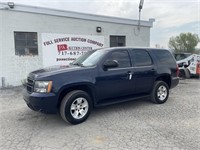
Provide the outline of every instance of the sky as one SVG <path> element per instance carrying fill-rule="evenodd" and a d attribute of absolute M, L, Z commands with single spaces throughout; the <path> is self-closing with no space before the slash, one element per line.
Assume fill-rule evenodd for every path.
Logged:
<path fill-rule="evenodd" d="M 144 2 L 141 14 L 141 20 L 149 20 L 149 18 L 155 18 L 155 22 L 153 24 L 153 28 L 151 28 L 150 45 L 151 47 L 155 47 L 157 45 L 164 48 L 168 48 L 168 42 L 170 37 L 179 35 L 181 33 L 185 33 L 190 32 L 196 34 L 200 37 L 200 0 L 144 0 Z M 138 20 L 139 10 L 138 8 L 140 0 L 0 0 L 2 2 L 7 2 L 11 1 L 17 4 L 21 4 L 35 6 L 45 7 L 58 9 L 79 12 L 93 14 L 118 17 Z M 200 42 L 197 46 L 200 47 Z"/>

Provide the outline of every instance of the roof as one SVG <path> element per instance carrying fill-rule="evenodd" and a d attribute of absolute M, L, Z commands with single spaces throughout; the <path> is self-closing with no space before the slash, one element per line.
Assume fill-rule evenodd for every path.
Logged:
<path fill-rule="evenodd" d="M 103 48 L 101 49 L 112 50 L 117 50 L 115 49 L 124 50 L 130 49 L 141 50 L 149 50 L 147 51 L 151 50 L 149 51 L 154 50 L 162 50 L 160 51 L 165 50 L 170 51 L 167 49 L 162 48 L 158 48 L 144 47 L 138 47 L 130 46 L 126 46 L 124 47 L 113 47 Z"/>
<path fill-rule="evenodd" d="M 54 9 L 50 8 L 38 7 L 25 5 L 19 4 L 14 4 L 14 7 L 12 8 L 11 9 L 8 5 L 8 3 L 4 3 L 0 2 L 0 10 L 14 11 L 19 12 L 25 12 L 32 13 L 49 15 L 56 16 L 72 18 L 81 19 L 85 20 L 96 21 L 105 22 L 122 24 L 131 25 L 138 25 L 138 20 L 129 19 L 116 17 L 106 16 L 98 15 L 83 13 L 69 11 Z M 149 19 L 149 21 L 140 20 L 140 25 L 146 27 L 152 27 L 155 20 L 156 19 Z"/>

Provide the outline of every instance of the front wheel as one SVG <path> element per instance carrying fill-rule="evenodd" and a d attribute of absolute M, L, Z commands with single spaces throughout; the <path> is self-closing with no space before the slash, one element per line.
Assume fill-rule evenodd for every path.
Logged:
<path fill-rule="evenodd" d="M 168 98 L 169 94 L 169 88 L 167 84 L 165 82 L 161 81 L 156 81 L 154 85 L 153 91 L 152 91 L 151 95 L 151 99 L 154 103 L 161 104 L 166 102 Z"/>
<path fill-rule="evenodd" d="M 69 92 L 63 99 L 61 103 L 60 109 L 60 113 L 63 120 L 68 122 L 72 124 L 78 124 L 83 122 L 89 117 L 91 110 L 92 106 L 92 102 L 90 97 L 86 92 L 79 90 L 74 90 L 76 91 Z"/>

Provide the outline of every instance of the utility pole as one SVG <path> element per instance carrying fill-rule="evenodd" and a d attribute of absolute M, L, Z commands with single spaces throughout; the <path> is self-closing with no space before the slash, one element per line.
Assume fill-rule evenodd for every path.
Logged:
<path fill-rule="evenodd" d="M 144 0 L 140 0 L 139 7 L 139 17 L 138 26 L 138 30 L 140 30 L 140 25 L 141 15 L 141 11 L 143 7 Z"/>

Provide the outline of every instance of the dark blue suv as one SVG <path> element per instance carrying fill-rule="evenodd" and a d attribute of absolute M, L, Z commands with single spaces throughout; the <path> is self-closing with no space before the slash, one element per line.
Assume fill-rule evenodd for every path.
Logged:
<path fill-rule="evenodd" d="M 26 89 L 24 92 L 24 99 L 27 104 L 32 110 L 45 112 L 48 113 L 55 113 L 60 112 L 61 116 L 64 120 L 74 124 L 81 123 L 87 119 L 93 107 L 102 106 L 122 102 L 124 102 L 140 98 L 149 98 L 155 103 L 162 104 L 168 99 L 169 93 L 169 89 L 175 87 L 179 83 L 178 72 L 178 68 L 175 60 L 171 53 L 167 50 L 162 49 L 140 48 L 126 48 L 119 47 L 117 48 L 108 48 L 89 51 L 80 57 L 68 66 L 57 66 L 38 70 L 30 73 L 27 78 Z"/>

